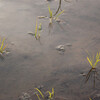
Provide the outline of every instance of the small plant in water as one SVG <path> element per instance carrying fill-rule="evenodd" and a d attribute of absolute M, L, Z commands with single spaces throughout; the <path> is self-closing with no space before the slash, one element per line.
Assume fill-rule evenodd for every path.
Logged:
<path fill-rule="evenodd" d="M 97 67 L 96 69 L 98 62 L 100 62 L 100 52 L 97 52 L 96 56 L 94 57 L 95 56 L 89 57 L 87 57 L 87 59 L 90 65 L 91 65 L 91 69 L 89 71 L 86 76 L 86 81 L 84 82 L 87 82 L 92 74 L 93 74 L 94 78 L 94 88 L 95 86 L 95 79 L 99 80 L 97 76 L 98 75 L 97 71 Z"/>
<path fill-rule="evenodd" d="M 1 55 L 7 51 L 5 50 L 7 46 L 6 44 L 4 47 L 4 43 L 5 39 L 4 37 L 2 41 L 0 38 L 0 44 L 1 42 L 0 47 L 0 53 Z"/>
<path fill-rule="evenodd" d="M 49 12 L 50 18 L 49 16 L 51 25 L 52 23 L 52 19 L 57 20 L 60 15 L 64 12 L 64 10 L 59 13 L 55 16 L 53 16 L 53 14 L 50 8 L 50 6 L 48 6 Z"/>
<path fill-rule="evenodd" d="M 38 21 L 36 20 L 35 33 L 27 33 L 33 36 L 35 36 L 36 40 L 40 39 L 40 32 L 42 29 L 42 24 L 40 23 L 38 28 Z"/>
<path fill-rule="evenodd" d="M 39 32 L 41 28 L 41 23 L 38 30 L 37 21 L 36 19 L 36 23 L 35 32 L 35 36 L 36 40 L 40 38 L 40 33 Z"/>
<path fill-rule="evenodd" d="M 97 64 L 100 60 L 100 52 L 97 52 L 95 59 L 94 56 L 89 58 L 88 56 L 87 59 L 93 70 L 94 69 L 95 69 L 97 65 Z"/>
<path fill-rule="evenodd" d="M 46 94 L 48 93 L 49 95 L 48 96 L 45 96 L 38 88 L 35 88 L 35 90 L 37 90 L 39 92 L 39 94 L 37 92 L 36 95 L 38 97 L 39 100 L 53 100 L 54 99 L 54 88 L 52 88 L 52 92 L 49 91 L 46 92 Z M 40 94 L 40 95 L 39 94 Z"/>

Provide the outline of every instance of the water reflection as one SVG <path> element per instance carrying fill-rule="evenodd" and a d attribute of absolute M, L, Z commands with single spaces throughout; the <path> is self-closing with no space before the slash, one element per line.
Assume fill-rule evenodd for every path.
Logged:
<path fill-rule="evenodd" d="M 95 89 L 96 84 L 96 80 L 99 80 L 100 82 L 100 79 L 98 77 L 99 73 L 98 75 L 98 69 L 96 68 L 91 68 L 88 72 L 85 77 L 86 79 L 85 78 L 85 83 L 87 83 L 91 77 L 92 79 L 93 77 L 93 86 Z"/>

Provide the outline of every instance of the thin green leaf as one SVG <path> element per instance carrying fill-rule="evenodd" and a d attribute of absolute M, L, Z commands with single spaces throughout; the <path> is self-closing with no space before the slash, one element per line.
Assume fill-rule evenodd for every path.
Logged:
<path fill-rule="evenodd" d="M 37 33 L 37 20 L 36 18 L 36 22 L 35 33 L 35 38 L 38 38 L 36 37 Z"/>
<path fill-rule="evenodd" d="M 55 19 L 57 19 L 64 11 L 65 10 L 62 11 L 57 15 Z"/>
<path fill-rule="evenodd" d="M 50 18 L 52 18 L 52 12 L 49 5 L 48 6 Z"/>
<path fill-rule="evenodd" d="M 3 51 L 6 49 L 7 45 L 6 44 L 2 50 Z"/>
<path fill-rule="evenodd" d="M 91 66 L 93 66 L 92 62 L 87 56 L 87 59 Z"/>
<path fill-rule="evenodd" d="M 5 38 L 3 38 L 2 43 L 0 48 L 2 51 L 3 47 Z"/>
<path fill-rule="evenodd" d="M 41 91 L 37 88 L 35 88 L 41 95 L 43 99 L 44 97 L 44 96 Z"/>

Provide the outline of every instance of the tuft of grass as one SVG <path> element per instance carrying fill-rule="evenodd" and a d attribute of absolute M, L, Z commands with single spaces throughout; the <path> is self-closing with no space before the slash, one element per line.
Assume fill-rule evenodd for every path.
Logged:
<path fill-rule="evenodd" d="M 100 63 L 100 52 L 97 52 L 96 56 L 94 58 L 94 56 L 89 58 L 87 55 L 87 59 L 89 63 L 93 69 L 96 68 L 96 67 L 98 63 L 99 61 Z"/>
<path fill-rule="evenodd" d="M 2 42 L 0 37 L 0 44 L 1 42 L 0 49 L 0 53 L 3 54 L 4 53 L 7 46 L 6 44 L 4 47 L 4 44 L 5 38 L 3 38 Z"/>
<path fill-rule="evenodd" d="M 49 94 L 48 97 L 45 97 L 43 94 L 38 88 L 35 88 L 35 90 L 37 90 L 38 91 L 38 93 L 36 93 L 37 98 L 38 97 L 38 100 L 53 100 L 54 97 L 54 88 L 52 88 L 52 92 L 48 91 L 46 93 L 48 93 Z M 38 94 L 38 93 L 40 93 Z M 40 96 L 39 95 L 40 94 Z M 41 96 L 41 97 L 40 97 Z M 48 98 L 48 99 L 47 99 Z"/>
<path fill-rule="evenodd" d="M 51 25 L 52 23 L 53 18 L 54 20 L 58 19 L 58 18 L 64 11 L 64 10 L 59 13 L 57 12 L 59 14 L 53 15 L 52 9 L 51 11 L 49 4 L 48 6 L 49 12 L 50 18 L 49 16 L 50 19 L 49 20 Z"/>
<path fill-rule="evenodd" d="M 95 88 L 96 79 L 99 80 L 100 80 L 98 77 L 98 73 L 97 68 L 96 68 L 98 63 L 100 60 L 100 52 L 97 52 L 96 56 L 92 56 L 91 58 L 91 56 L 87 56 L 87 59 L 91 67 L 86 76 L 85 84 L 87 82 L 91 76 L 93 76 L 93 80 L 94 86 Z M 90 100 L 91 100 L 91 99 L 90 98 Z"/>
<path fill-rule="evenodd" d="M 35 34 L 34 35 L 37 41 L 40 37 L 40 35 L 39 31 L 42 30 L 42 24 L 40 22 L 39 27 L 38 29 L 38 22 L 36 18 L 36 23 L 35 30 Z"/>
<path fill-rule="evenodd" d="M 37 20 L 36 18 L 36 22 L 35 31 L 35 37 L 37 40 L 37 31 L 38 33 L 37 25 Z"/>

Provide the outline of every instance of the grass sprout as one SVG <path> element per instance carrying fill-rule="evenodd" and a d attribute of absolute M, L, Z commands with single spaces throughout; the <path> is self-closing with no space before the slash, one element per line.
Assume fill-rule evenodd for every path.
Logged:
<path fill-rule="evenodd" d="M 38 97 L 38 100 L 52 100 L 54 98 L 54 88 L 52 88 L 52 92 L 48 91 L 46 92 L 47 93 L 50 95 L 46 96 L 37 88 L 34 89 L 38 91 L 38 93 L 36 93 L 36 95 Z M 39 93 L 39 94 L 38 94 Z"/>
<path fill-rule="evenodd" d="M 34 35 L 37 41 L 40 37 L 40 30 L 42 30 L 42 24 L 40 22 L 39 27 L 38 29 L 38 22 L 36 18 L 36 23 L 35 30 L 35 34 Z"/>
<path fill-rule="evenodd" d="M 6 44 L 4 47 L 4 44 L 5 38 L 3 38 L 2 42 L 0 38 L 0 42 L 1 44 L 0 47 L 0 53 L 2 54 L 7 51 L 5 51 L 5 50 L 7 46 Z"/>
<path fill-rule="evenodd" d="M 52 10 L 51 11 L 49 4 L 48 6 L 49 12 L 50 18 L 49 16 L 49 21 L 50 23 L 48 24 L 52 24 L 52 20 L 55 19 L 53 20 L 57 20 L 60 15 L 64 12 L 64 10 L 59 13 L 55 16 L 53 15 Z"/>
<path fill-rule="evenodd" d="M 88 56 L 87 59 L 92 68 L 96 68 L 97 64 L 100 60 L 100 52 L 97 52 L 95 59 L 94 56 L 89 58 Z"/>

